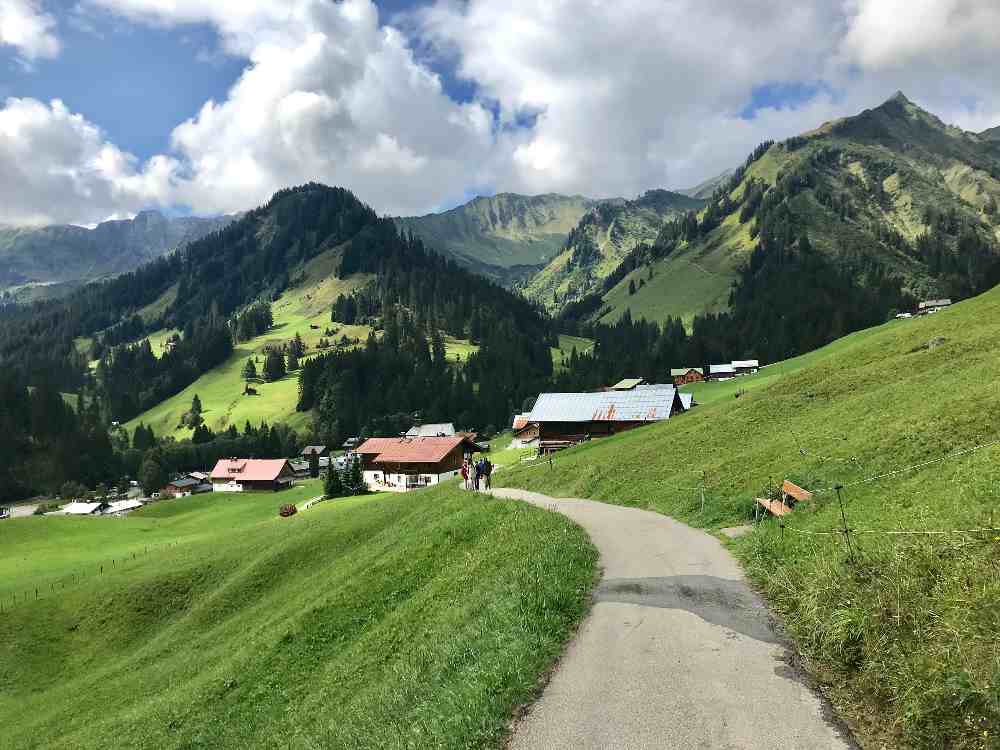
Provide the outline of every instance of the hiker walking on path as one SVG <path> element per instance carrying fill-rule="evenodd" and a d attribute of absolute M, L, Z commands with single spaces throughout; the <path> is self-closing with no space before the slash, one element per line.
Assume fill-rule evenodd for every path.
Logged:
<path fill-rule="evenodd" d="M 480 488 L 481 472 L 481 466 L 479 462 L 475 462 L 473 465 L 474 485 L 474 490 L 478 492 Z"/>
<path fill-rule="evenodd" d="M 461 468 L 461 476 L 463 480 L 463 484 L 465 491 L 470 489 L 469 461 L 464 461 Z"/>
<path fill-rule="evenodd" d="M 493 475 L 493 466 L 488 458 L 483 458 L 483 477 L 486 481 L 486 489 L 489 490 L 493 489 L 493 485 L 490 483 L 490 479 Z"/>

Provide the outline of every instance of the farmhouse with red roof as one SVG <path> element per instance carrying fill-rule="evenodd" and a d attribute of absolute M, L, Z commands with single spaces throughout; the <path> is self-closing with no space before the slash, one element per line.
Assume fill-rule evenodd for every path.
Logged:
<path fill-rule="evenodd" d="M 287 459 L 255 459 L 233 458 L 219 460 L 210 475 L 214 491 L 236 492 L 249 491 L 275 491 L 291 487 L 295 476 Z"/>
<path fill-rule="evenodd" d="M 364 479 L 369 489 L 376 491 L 397 491 L 402 492 L 439 483 L 458 475 L 465 457 L 483 449 L 465 434 L 446 437 L 371 438 L 354 450 L 361 456 Z"/>

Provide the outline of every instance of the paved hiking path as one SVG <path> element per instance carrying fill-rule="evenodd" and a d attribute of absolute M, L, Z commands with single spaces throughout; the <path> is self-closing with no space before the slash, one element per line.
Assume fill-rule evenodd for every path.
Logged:
<path fill-rule="evenodd" d="M 521 500 L 563 513 L 585 529 L 600 553 L 603 576 L 595 592 L 594 605 L 541 696 L 515 728 L 510 745 L 514 750 L 659 750 L 664 749 L 821 750 L 857 747 L 840 729 L 827 703 L 802 682 L 789 651 L 772 627 L 768 611 L 746 582 L 735 560 L 715 538 L 657 513 L 585 500 L 558 500 L 521 490 L 495 489 L 493 495 Z"/>

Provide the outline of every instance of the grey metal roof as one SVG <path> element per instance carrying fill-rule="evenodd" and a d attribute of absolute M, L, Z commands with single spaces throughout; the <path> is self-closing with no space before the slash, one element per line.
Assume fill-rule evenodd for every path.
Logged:
<path fill-rule="evenodd" d="M 450 437 L 456 434 L 455 428 L 453 423 L 440 423 L 434 424 L 417 425 L 411 428 L 406 434 L 407 437 L 438 437 L 443 436 Z"/>
<path fill-rule="evenodd" d="M 735 369 L 732 364 L 721 364 L 717 365 L 710 365 L 710 374 L 723 373 L 734 373 Z"/>
<path fill-rule="evenodd" d="M 938 299 L 919 302 L 918 309 L 925 309 L 933 307 L 940 307 L 952 305 L 952 300 L 946 298 L 944 299 Z"/>
<path fill-rule="evenodd" d="M 731 363 L 734 368 L 759 368 L 759 360 L 754 359 L 752 360 L 744 360 L 734 361 Z"/>
<path fill-rule="evenodd" d="M 530 415 L 530 422 L 581 422 L 604 421 L 645 422 L 661 421 L 670 418 L 677 390 L 672 386 L 657 385 L 653 386 L 640 386 L 630 391 L 612 391 L 593 393 L 546 393 L 540 395 Z"/>
<path fill-rule="evenodd" d="M 192 478 L 184 478 L 176 480 L 169 483 L 169 485 L 179 488 L 191 487 L 199 485 L 201 483 L 197 480 Z"/>

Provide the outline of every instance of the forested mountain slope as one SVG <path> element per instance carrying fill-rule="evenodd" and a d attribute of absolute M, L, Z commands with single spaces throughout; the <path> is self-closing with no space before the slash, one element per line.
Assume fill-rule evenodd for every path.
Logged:
<path fill-rule="evenodd" d="M 997 263 L 1000 228 L 1000 154 L 993 130 L 979 135 L 953 128 L 898 94 L 880 106 L 777 144 L 763 144 L 714 196 L 698 217 L 665 228 L 656 241 L 631 257 L 592 309 L 605 320 L 613 320 L 625 310 L 655 320 L 678 315 L 689 322 L 696 314 L 723 310 L 734 304 L 730 289 L 736 280 L 746 286 L 752 251 L 764 248 L 751 275 L 799 263 L 796 255 L 777 252 L 806 237 L 819 260 L 847 273 L 858 288 L 876 289 L 888 281 L 900 289 L 899 303 L 909 305 L 914 299 L 933 297 L 962 298 L 986 289 L 1000 280 Z M 795 296 L 808 294 L 810 280 L 801 277 Z"/>
<path fill-rule="evenodd" d="M 651 190 L 634 200 L 619 200 L 603 202 L 592 207 L 569 234 L 561 251 L 539 272 L 523 285 L 523 293 L 552 310 L 583 297 L 597 289 L 602 282 L 638 244 L 655 240 L 666 220 L 682 216 L 705 205 L 701 200 L 665 190 Z"/>
<path fill-rule="evenodd" d="M 395 219 L 402 231 L 411 231 L 436 251 L 453 256 L 462 265 L 483 275 L 506 282 L 529 277 L 559 253 L 567 236 L 581 218 L 597 201 L 585 197 L 550 194 L 528 196 L 510 193 L 503 193 L 492 196 L 478 197 L 463 205 L 441 213 Z"/>
<path fill-rule="evenodd" d="M 58 225 L 35 228 L 0 227 L 0 293 L 7 291 L 18 292 L 20 287 L 67 285 L 62 289 L 100 278 L 129 271 L 168 252 L 198 239 L 231 223 L 235 217 L 198 218 L 194 217 L 165 217 L 157 211 L 142 211 L 134 219 L 104 222 L 92 229 L 68 225 Z"/>

